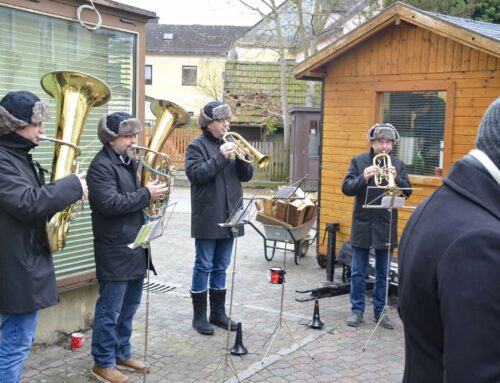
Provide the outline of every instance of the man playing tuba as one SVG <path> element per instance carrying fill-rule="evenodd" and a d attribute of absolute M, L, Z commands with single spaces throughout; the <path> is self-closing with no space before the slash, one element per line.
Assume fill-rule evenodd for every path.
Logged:
<path fill-rule="evenodd" d="M 39 144 L 39 136 L 45 133 L 43 122 L 49 118 L 47 104 L 32 93 L 25 91 L 14 91 L 7 94 L 0 102 L 0 228 L 0 241 L 2 248 L 0 259 L 0 278 L 1 282 L 0 295 L 0 382 L 19 382 L 24 362 L 27 358 L 36 332 L 39 309 L 58 304 L 57 290 L 53 262 L 46 231 L 46 219 L 82 198 L 87 198 L 87 188 L 84 171 L 77 175 L 69 175 L 45 186 L 43 171 L 38 163 L 32 160 L 30 151 Z"/>
<path fill-rule="evenodd" d="M 253 175 L 253 165 L 237 157 L 233 159 L 237 146 L 234 142 L 224 142 L 223 138 L 229 127 L 231 112 L 229 105 L 218 102 L 210 102 L 200 111 L 199 120 L 202 131 L 202 135 L 193 140 L 187 148 L 185 166 L 186 174 L 191 183 L 191 234 L 195 241 L 196 254 L 192 277 L 191 293 L 194 313 L 193 320 L 193 328 L 203 335 L 211 335 L 215 332 L 212 324 L 227 329 L 228 321 L 225 311 L 226 283 L 226 270 L 230 262 L 234 237 L 230 228 L 224 228 L 218 225 L 225 222 L 231 214 L 242 206 L 242 189 L 241 182 L 249 181 Z M 210 317 L 207 321 L 207 289 L 210 294 Z M 244 235 L 243 227 L 239 227 L 238 236 Z M 231 321 L 231 330 L 236 331 L 236 323 Z"/>
<path fill-rule="evenodd" d="M 128 245 L 133 243 L 144 221 L 142 209 L 148 206 L 151 200 L 162 197 L 169 189 L 165 184 L 152 181 L 141 187 L 137 174 L 138 165 L 133 156 L 132 147 L 136 142 L 137 135 L 142 129 L 140 122 L 124 111 L 102 116 L 98 126 L 98 137 L 103 146 L 91 163 L 88 174 L 89 194 L 89 201 L 92 212 L 92 222 L 97 279 L 99 283 L 99 297 L 96 303 L 91 350 L 95 364 L 90 373 L 99 380 L 115 383 L 123 383 L 128 381 L 128 377 L 115 368 L 131 369 L 136 372 L 149 372 L 149 366 L 134 358 L 130 342 L 133 317 L 140 303 L 147 264 L 147 251 L 141 247 L 130 249 Z"/>

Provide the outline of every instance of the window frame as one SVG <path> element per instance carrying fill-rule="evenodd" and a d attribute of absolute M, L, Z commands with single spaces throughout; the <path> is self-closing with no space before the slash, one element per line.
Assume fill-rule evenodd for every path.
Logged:
<path fill-rule="evenodd" d="M 411 92 L 434 91 L 446 91 L 445 122 L 443 136 L 443 168 L 441 177 L 432 176 L 411 175 L 412 183 L 421 184 L 428 184 L 433 179 L 438 180 L 437 185 L 441 184 L 441 178 L 445 177 L 451 166 L 452 158 L 452 150 L 453 128 L 454 106 L 456 87 L 455 81 L 390 81 L 378 83 L 373 85 L 370 110 L 371 110 L 370 117 L 370 126 L 380 121 L 379 113 L 382 93 L 389 92 Z"/>
<path fill-rule="evenodd" d="M 153 79 L 153 65 L 149 64 L 145 64 L 145 71 L 144 75 L 145 85 L 152 85 Z M 146 71 L 149 66 L 150 70 L 150 77 L 148 80 L 148 77 L 146 75 Z"/>
<path fill-rule="evenodd" d="M 196 87 L 198 83 L 198 66 L 196 65 L 182 65 L 181 75 L 182 79 L 182 86 L 194 86 Z M 187 83 L 186 79 L 185 81 L 184 70 L 187 69 L 195 69 L 195 79 L 194 84 L 190 83 Z"/>

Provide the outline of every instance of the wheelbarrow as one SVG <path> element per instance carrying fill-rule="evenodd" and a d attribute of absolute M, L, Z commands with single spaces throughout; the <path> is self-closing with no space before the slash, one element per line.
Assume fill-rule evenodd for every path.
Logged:
<path fill-rule="evenodd" d="M 289 243 L 294 244 L 294 261 L 297 266 L 300 262 L 300 258 L 305 256 L 310 246 L 316 239 L 317 233 L 313 226 L 316 221 L 316 217 L 311 218 L 310 220 L 297 227 L 294 227 L 286 223 L 264 215 L 258 212 L 255 219 L 263 226 L 263 232 L 251 221 L 248 222 L 257 232 L 263 239 L 264 247 L 264 256 L 267 261 L 271 261 L 275 254 L 276 250 L 290 250 L 285 245 Z M 312 228 L 315 232 L 313 236 L 309 235 Z M 268 249 L 273 250 L 268 254 Z"/>

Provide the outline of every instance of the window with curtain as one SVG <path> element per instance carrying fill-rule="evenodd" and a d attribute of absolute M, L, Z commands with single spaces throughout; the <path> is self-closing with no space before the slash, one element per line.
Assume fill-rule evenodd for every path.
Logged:
<path fill-rule="evenodd" d="M 153 80 L 152 78 L 153 74 L 153 70 L 152 65 L 145 65 L 145 84 L 147 85 L 151 85 Z"/>
<path fill-rule="evenodd" d="M 446 91 L 429 91 L 427 92 L 386 92 L 380 93 L 380 116 L 383 121 L 393 124 L 400 134 L 400 142 L 394 147 L 395 155 L 405 162 L 409 174 L 429 176 L 440 176 L 443 165 L 443 143 L 445 119 Z"/>
<path fill-rule="evenodd" d="M 186 65 L 182 66 L 182 85 L 185 86 L 196 86 L 197 84 L 197 66 L 191 66 Z"/>
<path fill-rule="evenodd" d="M 80 144 L 83 153 L 78 158 L 82 170 L 87 168 L 95 154 L 102 146 L 97 137 L 97 122 L 104 113 L 119 111 L 124 111 L 135 114 L 135 80 L 136 34 L 101 27 L 95 31 L 90 31 L 82 27 L 76 22 L 6 7 L 0 5 L 0 97 L 13 90 L 29 90 L 49 103 L 50 119 L 44 124 L 48 136 L 55 137 L 56 113 L 56 106 L 53 98 L 46 94 L 40 86 L 40 77 L 51 71 L 68 70 L 84 72 L 101 79 L 111 88 L 112 98 L 106 105 L 91 109 L 85 125 Z M 53 255 L 57 276 L 73 275 L 94 269 L 93 246 L 89 207 L 86 203 L 84 210 L 71 224 L 65 249 Z M 53 145 L 43 141 L 33 152 L 34 158 L 41 163 L 44 168 L 50 169 L 52 165 Z"/>

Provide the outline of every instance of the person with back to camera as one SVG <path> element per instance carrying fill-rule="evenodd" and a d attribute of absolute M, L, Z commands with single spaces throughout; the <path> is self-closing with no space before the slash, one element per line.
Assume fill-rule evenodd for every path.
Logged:
<path fill-rule="evenodd" d="M 186 174 L 191 183 L 191 234 L 195 241 L 196 254 L 192 277 L 191 293 L 193 304 L 193 328 L 203 335 L 211 335 L 215 332 L 212 324 L 224 329 L 228 329 L 228 318 L 225 312 L 226 284 L 226 270 L 230 262 L 234 238 L 230 228 L 223 228 L 218 224 L 226 222 L 230 215 L 242 207 L 242 198 L 243 194 L 241 182 L 249 181 L 253 175 L 253 165 L 233 157 L 237 145 L 233 142 L 224 142 L 222 138 L 229 128 L 229 122 L 232 114 L 229 105 L 218 102 L 210 102 L 200 112 L 199 121 L 202 131 L 202 135 L 193 140 L 188 146 L 185 164 Z M 207 290 L 209 290 L 210 310 L 209 320 L 207 320 Z M 236 323 L 231 321 L 230 331 L 236 331 Z M 239 226 L 237 236 L 243 236 L 244 230 Z"/>
<path fill-rule="evenodd" d="M 0 259 L 0 383 L 15 383 L 20 381 L 24 362 L 28 357 L 35 335 L 40 309 L 58 304 L 58 298 L 54 266 L 46 229 L 47 219 L 82 198 L 86 200 L 88 192 L 84 172 L 67 176 L 45 186 L 44 171 L 32 157 L 30 151 L 39 145 L 40 136 L 45 133 L 43 122 L 49 117 L 47 104 L 29 91 L 13 91 L 4 96 L 0 102 L 0 240 L 2 247 Z"/>
<path fill-rule="evenodd" d="M 403 383 L 435 382 L 466 383 L 500 382 L 500 344 L 497 340 L 500 336 L 500 118 L 500 97 L 489 106 L 482 119 L 475 140 L 476 148 L 462 159 L 456 161 L 443 181 L 443 185 L 430 195 L 413 213 L 402 234 L 399 256 L 399 311 L 404 327 L 406 351 Z"/>
<path fill-rule="evenodd" d="M 161 198 L 168 190 L 167 184 L 152 181 L 141 187 L 137 174 L 138 164 L 134 158 L 132 146 L 136 143 L 137 134 L 142 130 L 141 123 L 126 112 L 114 112 L 100 118 L 97 131 L 99 140 L 104 144 L 92 161 L 88 171 L 89 201 L 92 211 L 92 224 L 94 239 L 94 252 L 99 290 L 99 297 L 96 302 L 91 351 L 94 361 L 94 365 L 91 371 L 92 376 L 102 382 L 123 383 L 128 381 L 128 377 L 117 369 L 131 370 L 140 373 L 149 372 L 150 366 L 133 357 L 132 347 L 130 342 L 133 318 L 140 304 L 142 294 L 144 278 L 148 264 L 147 259 L 147 250 L 141 247 L 132 250 L 128 245 L 133 243 L 144 222 L 142 209 L 147 207 L 152 199 Z"/>
<path fill-rule="evenodd" d="M 388 123 L 377 123 L 368 130 L 368 137 L 371 147 L 368 152 L 355 156 L 351 161 L 345 178 L 342 185 L 342 190 L 345 195 L 355 197 L 352 220 L 350 240 L 352 247 L 352 262 L 350 300 L 352 314 L 347 318 L 346 325 L 356 328 L 362 322 L 365 308 L 366 274 L 370 248 L 375 249 L 375 283 L 372 295 L 372 299 L 374 311 L 373 320 L 378 322 L 386 303 L 386 290 L 388 267 L 388 242 L 390 241 L 391 250 L 397 247 L 397 209 L 393 210 L 391 233 L 391 238 L 389 238 L 389 229 L 390 215 L 387 209 L 377 209 L 363 208 L 367 190 L 369 190 L 368 201 L 372 201 L 384 193 L 384 189 L 366 189 L 370 186 L 375 186 L 374 178 L 381 163 L 373 164 L 374 156 L 384 152 L 390 156 L 392 165 L 389 170 L 394 177 L 396 186 L 400 188 L 411 188 L 405 165 L 401 160 L 391 154 L 394 145 L 399 139 L 399 135 L 394 126 Z M 393 329 L 394 327 L 389 317 L 385 314 L 382 319 L 381 326 L 388 329 Z M 411 196 L 411 190 L 403 190 L 406 197 Z"/>

